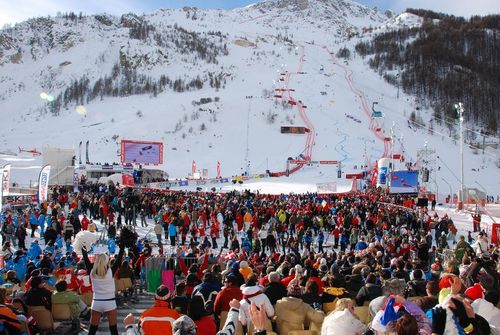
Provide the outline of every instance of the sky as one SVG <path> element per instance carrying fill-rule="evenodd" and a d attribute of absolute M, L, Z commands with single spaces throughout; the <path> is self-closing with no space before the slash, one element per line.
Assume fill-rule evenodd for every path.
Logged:
<path fill-rule="evenodd" d="M 201 8 L 223 8 L 227 9 L 245 6 L 258 0 L 162 0 L 0 0 L 0 28 L 6 24 L 19 22 L 32 17 L 54 15 L 58 12 L 82 12 L 89 15 L 104 12 L 117 15 L 131 12 L 138 13 L 149 12 L 161 8 L 177 8 L 185 6 L 195 6 Z M 375 6 L 382 10 L 389 9 L 399 14 L 407 8 L 423 8 L 454 15 L 460 16 L 500 14 L 500 0 L 357 0 L 360 2 L 371 7 Z"/>

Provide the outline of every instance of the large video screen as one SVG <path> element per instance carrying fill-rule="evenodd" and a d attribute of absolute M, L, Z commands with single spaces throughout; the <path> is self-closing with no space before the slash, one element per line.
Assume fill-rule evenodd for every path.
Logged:
<path fill-rule="evenodd" d="M 307 131 L 305 127 L 295 126 L 281 126 L 281 133 L 286 134 L 303 134 Z"/>
<path fill-rule="evenodd" d="M 158 165 L 163 164 L 163 143 L 161 142 L 133 141 L 131 140 L 121 140 L 121 163 L 143 164 L 147 164 Z"/>
<path fill-rule="evenodd" d="M 418 171 L 394 171 L 391 173 L 390 188 L 390 193 L 418 193 Z"/>

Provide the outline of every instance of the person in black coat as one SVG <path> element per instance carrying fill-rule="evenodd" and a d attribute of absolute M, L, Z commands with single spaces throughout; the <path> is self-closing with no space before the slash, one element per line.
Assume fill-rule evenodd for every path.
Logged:
<path fill-rule="evenodd" d="M 264 293 L 269 299 L 272 305 L 275 305 L 277 301 L 287 296 L 287 290 L 284 286 L 280 281 L 280 277 L 278 273 L 276 272 L 272 272 L 268 275 L 269 283 L 266 287 L 265 286 Z"/>
<path fill-rule="evenodd" d="M 381 286 L 376 284 L 376 277 L 373 273 L 369 273 L 366 279 L 366 283 L 358 292 L 356 296 L 356 304 L 362 307 L 365 301 L 370 301 L 384 294 L 383 293 Z"/>
<path fill-rule="evenodd" d="M 36 276 L 31 278 L 31 285 L 30 289 L 26 292 L 25 297 L 25 301 L 28 306 L 42 306 L 51 311 L 51 300 L 52 292 L 44 288 L 45 283 L 41 276 Z"/>
<path fill-rule="evenodd" d="M 361 274 L 361 270 L 359 267 L 354 269 L 353 268 L 352 275 L 348 276 L 346 276 L 346 287 L 352 296 L 353 295 L 357 294 L 364 284 L 363 278 Z"/>
<path fill-rule="evenodd" d="M 55 243 L 57 236 L 58 235 L 55 229 L 51 226 L 49 226 L 46 230 L 44 234 L 44 236 L 45 244 L 48 245 L 49 243 L 50 242 Z"/>
<path fill-rule="evenodd" d="M 415 296 L 426 296 L 427 294 L 426 288 L 427 282 L 423 277 L 424 275 L 422 270 L 418 269 L 412 271 L 413 279 L 408 282 L 408 296 L 412 297 Z"/>

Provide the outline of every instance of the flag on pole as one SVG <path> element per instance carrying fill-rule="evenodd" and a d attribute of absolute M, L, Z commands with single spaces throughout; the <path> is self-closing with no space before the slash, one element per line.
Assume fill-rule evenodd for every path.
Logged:
<path fill-rule="evenodd" d="M 79 191 L 79 175 L 76 169 L 75 168 L 73 175 L 73 192 L 78 193 Z"/>
<path fill-rule="evenodd" d="M 221 174 L 220 161 L 217 161 L 217 169 L 216 167 L 217 177 L 215 178 L 219 178 L 217 179 L 221 178 Z"/>
<path fill-rule="evenodd" d="M 47 201 L 48 197 L 48 193 L 49 181 L 51 165 L 47 165 L 42 168 L 42 169 L 40 173 L 38 187 L 39 188 L 38 193 L 38 198 L 39 204 L 41 204 L 46 201 Z"/>
<path fill-rule="evenodd" d="M 6 164 L 3 168 L 2 175 L 3 173 L 3 179 L 1 185 L 3 193 L 3 196 L 8 196 L 9 194 L 10 176 L 11 164 Z"/>
<path fill-rule="evenodd" d="M 232 251 L 228 251 L 228 252 L 224 257 L 225 261 L 226 260 L 236 259 L 236 254 Z"/>
<path fill-rule="evenodd" d="M 192 174 L 196 173 L 196 163 L 193 159 L 192 166 Z"/>

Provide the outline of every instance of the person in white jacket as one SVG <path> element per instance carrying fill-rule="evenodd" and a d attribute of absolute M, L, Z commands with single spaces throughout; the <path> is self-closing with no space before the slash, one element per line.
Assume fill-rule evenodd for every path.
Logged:
<path fill-rule="evenodd" d="M 490 326 L 490 330 L 491 334 L 496 335 L 500 335 L 500 309 L 495 306 L 491 303 L 484 299 L 480 298 L 475 300 L 471 305 L 475 313 L 483 317 L 488 322 Z"/>
<path fill-rule="evenodd" d="M 471 247 L 473 248 L 477 255 L 488 255 L 488 242 L 486 237 L 481 233 L 479 233 L 477 240 Z"/>
<path fill-rule="evenodd" d="M 269 299 L 263 292 L 263 288 L 257 285 L 255 281 L 249 280 L 245 285 L 241 286 L 243 298 L 240 302 L 240 309 L 239 320 L 244 327 L 249 324 L 251 320 L 249 310 L 251 303 L 254 302 L 260 309 L 262 305 L 265 310 L 268 318 L 273 317 L 275 313 L 274 308 L 271 303 Z"/>
<path fill-rule="evenodd" d="M 346 334 L 359 335 L 363 334 L 368 328 L 354 315 L 354 304 L 352 300 L 348 298 L 342 298 L 337 303 L 336 309 L 329 314 L 323 321 L 321 332 L 322 335 L 342 335 Z"/>

